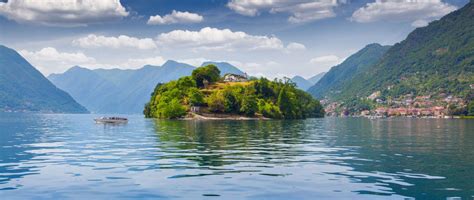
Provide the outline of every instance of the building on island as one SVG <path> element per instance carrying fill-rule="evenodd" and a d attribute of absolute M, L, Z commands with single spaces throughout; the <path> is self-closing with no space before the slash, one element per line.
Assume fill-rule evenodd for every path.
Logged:
<path fill-rule="evenodd" d="M 225 74 L 223 80 L 225 82 L 244 82 L 248 81 L 247 75 L 246 74 L 244 75 L 232 74 L 228 73 L 230 74 Z"/>

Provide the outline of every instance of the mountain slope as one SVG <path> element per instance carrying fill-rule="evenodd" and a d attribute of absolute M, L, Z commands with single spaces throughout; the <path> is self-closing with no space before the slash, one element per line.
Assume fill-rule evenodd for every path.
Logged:
<path fill-rule="evenodd" d="M 308 81 L 310 81 L 313 85 L 317 83 L 326 73 L 327 72 L 323 72 L 321 73 L 320 73 L 308 79 Z"/>
<path fill-rule="evenodd" d="M 348 58 L 342 63 L 338 65 L 333 67 L 313 86 L 308 89 L 308 92 L 314 96 L 320 98 L 327 97 L 334 98 L 338 96 L 340 90 L 346 87 L 350 86 L 353 79 L 356 74 L 365 72 L 367 69 L 379 61 L 387 50 L 389 49 L 389 46 L 383 46 L 379 44 L 370 44 L 365 47 L 354 54 Z"/>
<path fill-rule="evenodd" d="M 1 45 L 0 46 L 0 111 L 10 110 L 15 111 L 53 112 L 62 113 L 86 113 L 87 110 L 75 101 L 70 95 L 56 87 L 20 55 L 14 50 Z"/>
<path fill-rule="evenodd" d="M 85 106 L 89 110 L 95 112 L 112 112 L 119 104 L 118 99 L 111 95 L 119 92 L 119 88 L 112 82 L 102 77 L 92 70 L 76 66 L 61 74 L 51 74 L 48 78 L 58 87 L 70 93 L 80 104 Z M 108 102 L 104 106 L 103 102 Z"/>
<path fill-rule="evenodd" d="M 300 76 L 295 76 L 290 80 L 296 84 L 297 88 L 305 91 L 310 87 L 313 85 L 310 81 L 307 80 Z"/>
<path fill-rule="evenodd" d="M 474 84 L 474 2 L 472 1 L 464 7 L 447 15 L 439 20 L 431 23 L 427 27 L 418 28 L 408 35 L 408 37 L 403 41 L 394 45 L 384 56 L 382 60 L 363 73 L 358 74 L 351 83 L 351 87 L 344 88 L 341 92 L 345 98 L 366 97 L 376 91 L 381 91 L 384 96 L 389 97 L 397 97 L 410 93 L 416 95 L 435 95 L 439 93 L 449 94 L 461 97 L 467 97 L 472 91 L 468 85 Z"/>
<path fill-rule="evenodd" d="M 195 68 L 192 66 L 184 63 L 180 63 L 170 60 L 165 63 L 160 67 L 148 65 L 140 69 L 135 71 L 128 79 L 118 86 L 122 89 L 119 96 L 123 105 L 115 112 L 122 113 L 142 113 L 145 104 L 149 99 L 152 92 L 158 83 L 165 83 L 170 81 L 175 80 L 181 77 L 190 75 Z"/>

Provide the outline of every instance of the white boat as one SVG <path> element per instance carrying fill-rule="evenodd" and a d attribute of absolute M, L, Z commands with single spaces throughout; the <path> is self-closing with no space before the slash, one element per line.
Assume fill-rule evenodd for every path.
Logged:
<path fill-rule="evenodd" d="M 113 124 L 122 123 L 127 123 L 128 121 L 128 119 L 127 118 L 119 117 L 99 117 L 101 118 L 97 118 L 93 120 L 97 123 L 115 123 Z"/>

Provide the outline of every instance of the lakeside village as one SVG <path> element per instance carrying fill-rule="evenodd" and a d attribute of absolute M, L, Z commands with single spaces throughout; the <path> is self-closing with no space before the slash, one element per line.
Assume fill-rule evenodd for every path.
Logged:
<path fill-rule="evenodd" d="M 442 93 L 434 95 L 416 96 L 408 94 L 396 99 L 390 99 L 384 100 L 381 96 L 381 91 L 376 91 L 366 98 L 369 102 L 373 102 L 373 109 L 362 109 L 352 113 L 349 109 L 345 108 L 341 102 L 329 102 L 325 99 L 321 100 L 321 102 L 325 108 L 326 116 L 356 116 L 373 118 L 396 117 L 432 118 L 460 118 L 458 114 L 467 108 L 468 102 L 462 98 Z M 470 84 L 471 91 L 474 91 L 474 84 Z"/>

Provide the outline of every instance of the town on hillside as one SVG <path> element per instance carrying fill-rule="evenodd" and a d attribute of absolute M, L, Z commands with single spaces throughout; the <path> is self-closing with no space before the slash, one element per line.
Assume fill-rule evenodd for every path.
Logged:
<path fill-rule="evenodd" d="M 371 104 L 370 106 L 352 112 L 344 106 L 343 102 L 330 102 L 326 99 L 321 100 L 321 102 L 325 107 L 325 111 L 328 116 L 351 116 L 374 117 L 407 117 L 430 118 L 455 118 L 466 113 L 469 106 L 467 101 L 463 98 L 444 93 L 429 95 L 414 96 L 413 94 L 407 94 L 395 99 L 381 97 L 381 92 L 377 91 L 368 96 L 365 100 Z M 473 94 L 474 92 L 474 84 L 469 85 Z"/>

